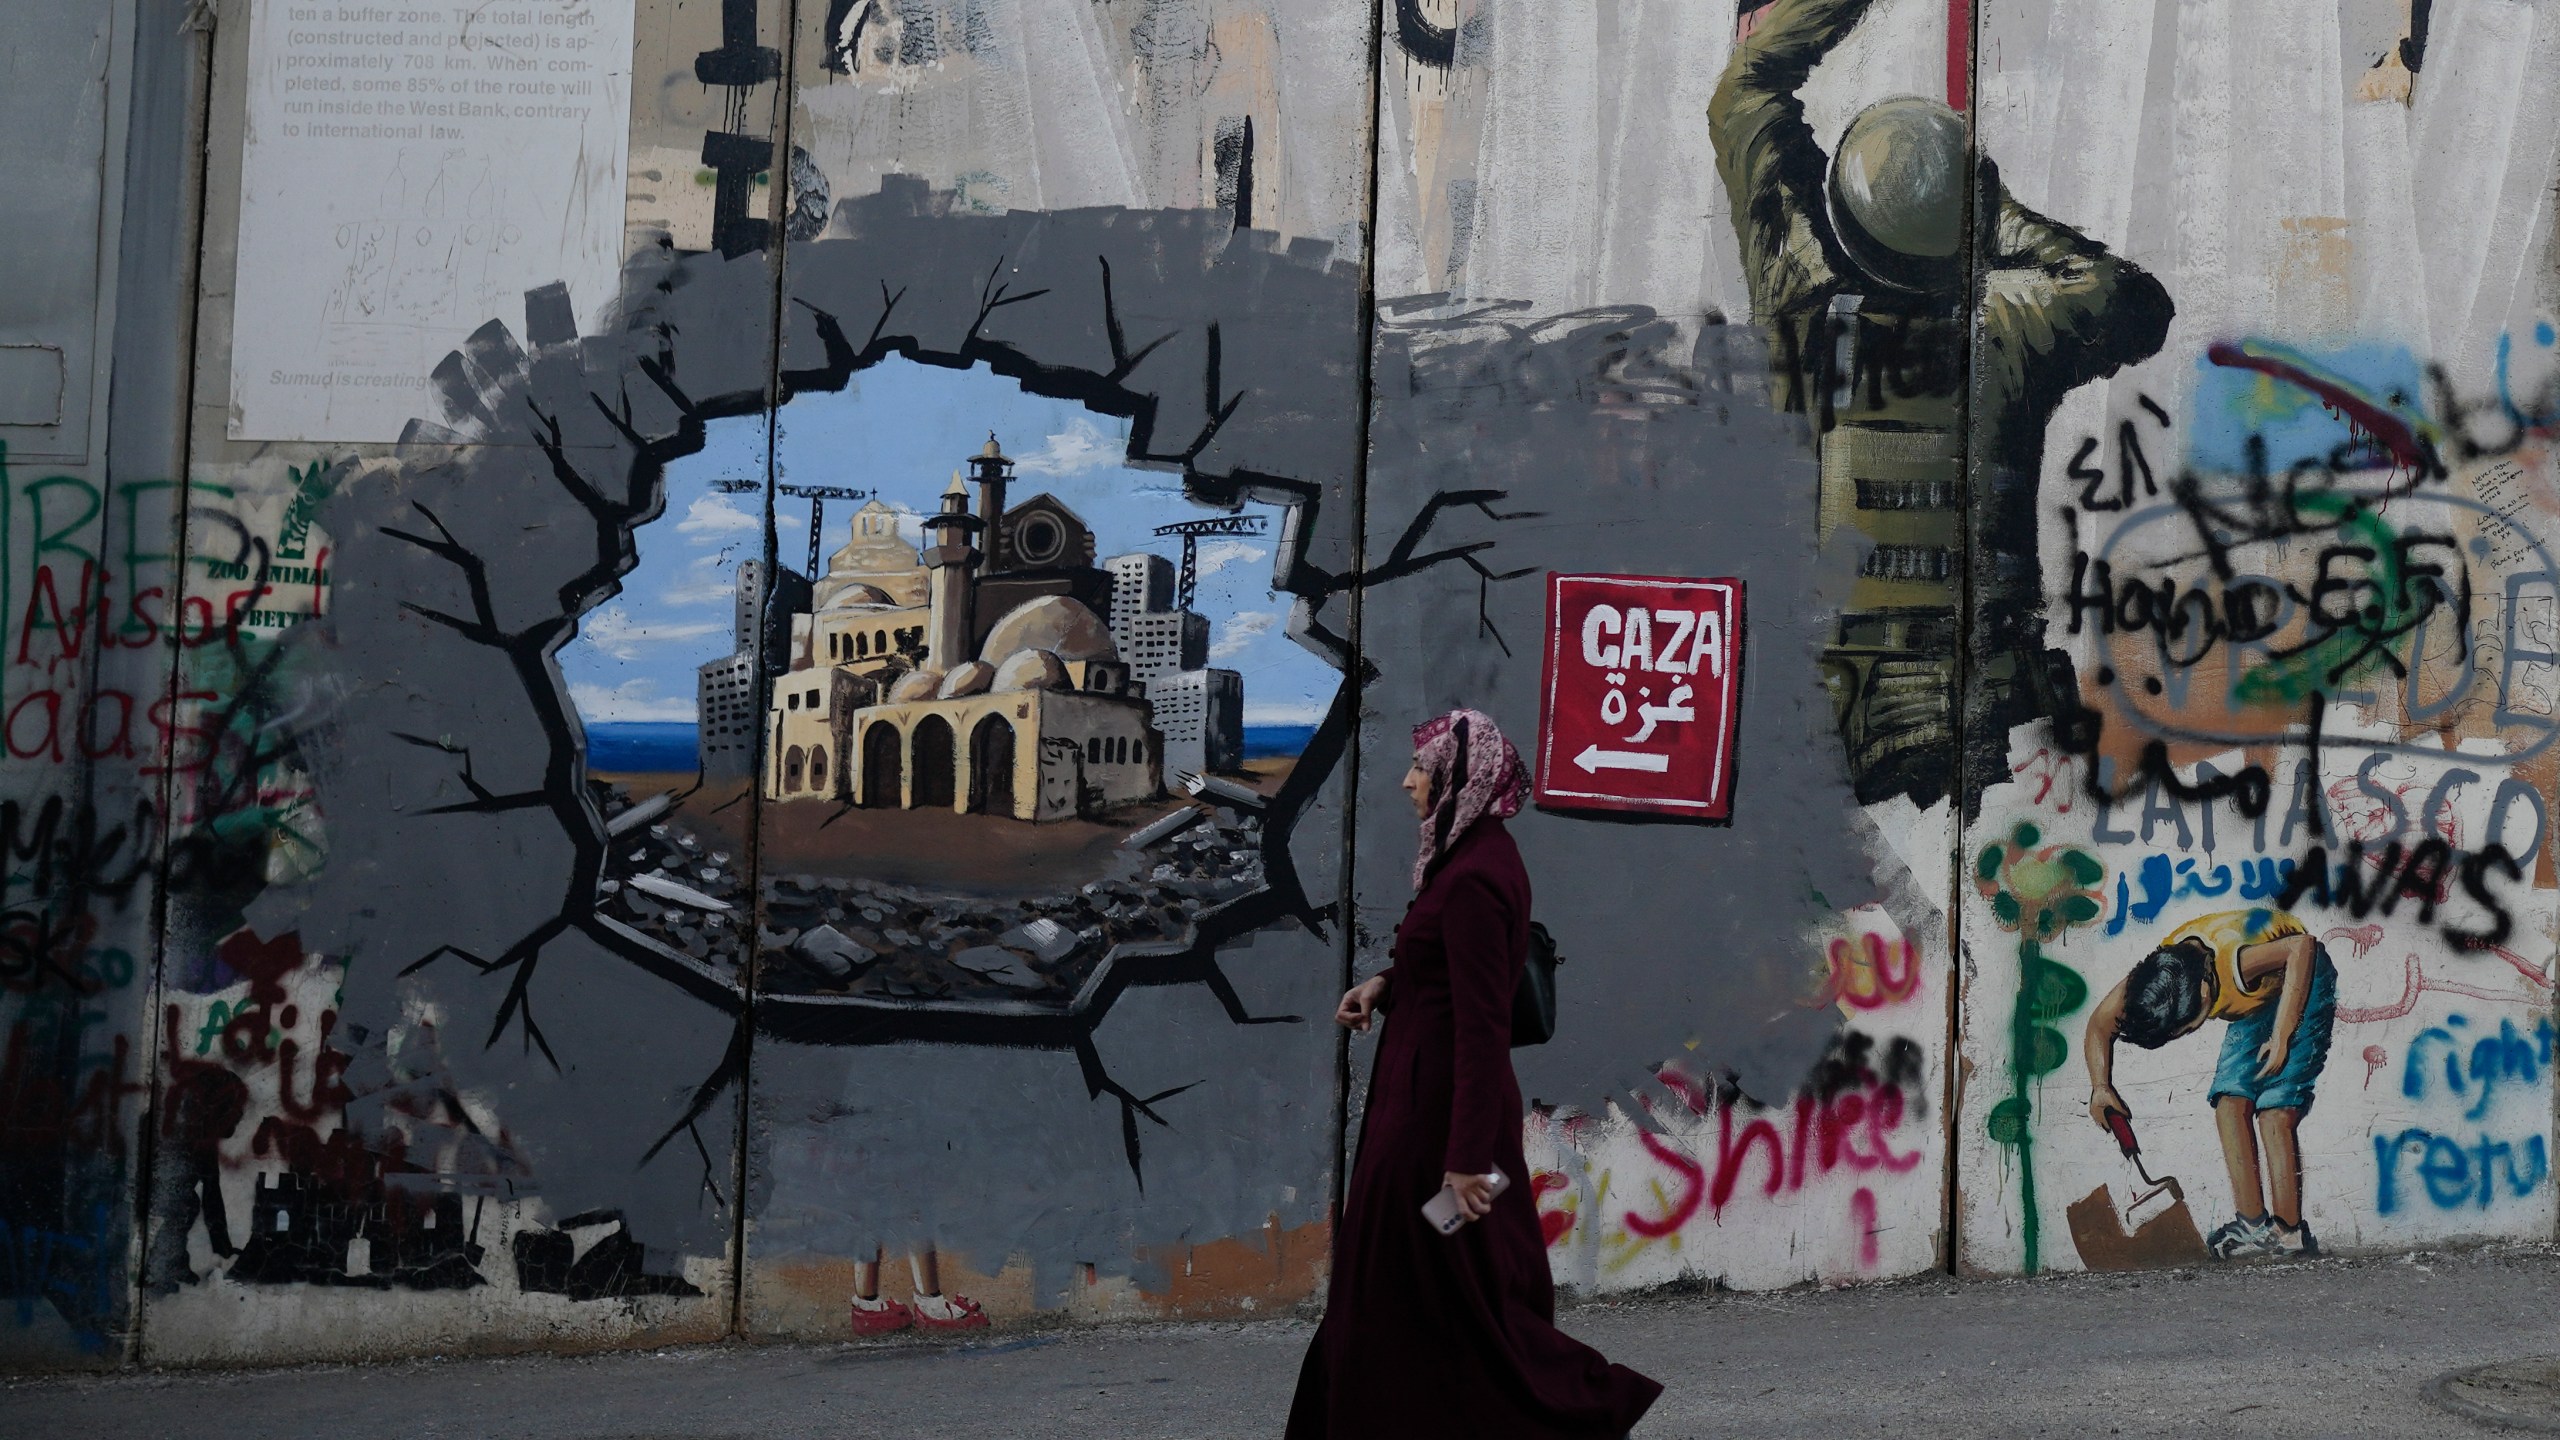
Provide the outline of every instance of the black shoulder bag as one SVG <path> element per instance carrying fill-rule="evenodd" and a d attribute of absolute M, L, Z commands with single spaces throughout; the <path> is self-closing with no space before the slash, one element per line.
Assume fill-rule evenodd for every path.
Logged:
<path fill-rule="evenodd" d="M 1564 961 L 1547 927 L 1533 920 L 1530 925 L 1527 953 L 1514 999 L 1510 1039 L 1513 1048 L 1548 1043 L 1556 1031 L 1556 970 Z"/>

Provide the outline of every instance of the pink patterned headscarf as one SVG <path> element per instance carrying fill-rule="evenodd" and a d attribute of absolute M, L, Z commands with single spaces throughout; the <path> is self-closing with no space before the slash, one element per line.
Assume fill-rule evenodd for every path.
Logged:
<path fill-rule="evenodd" d="M 1489 715 L 1470 709 L 1458 709 L 1416 726 L 1413 733 L 1416 747 L 1415 766 L 1430 776 L 1433 805 L 1421 821 L 1419 850 L 1412 874 L 1414 889 L 1421 890 L 1434 864 L 1479 820 L 1517 815 L 1529 793 L 1529 774 L 1518 753 Z"/>

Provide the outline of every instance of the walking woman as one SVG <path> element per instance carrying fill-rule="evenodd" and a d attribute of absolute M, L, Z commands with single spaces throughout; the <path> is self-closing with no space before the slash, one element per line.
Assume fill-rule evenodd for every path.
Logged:
<path fill-rule="evenodd" d="M 1336 1021 L 1364 1034 L 1378 1014 L 1391 1016 L 1374 1062 L 1357 1158 L 1336 1232 L 1327 1311 L 1306 1355 L 1287 1427 L 1287 1440 L 1615 1440 L 1628 1432 L 1662 1388 L 1555 1329 L 1553 1288 L 1522 1149 L 1522 1100 L 1509 1058 L 1512 1001 L 1526 955 L 1531 894 L 1525 867 L 1502 821 L 1522 808 L 1529 780 L 1518 754 L 1486 714 L 1459 709 L 1415 729 L 1416 759 L 1403 784 L 1423 818 L 1413 900 L 1396 934 L 1391 968 L 1345 994 Z M 1444 1237 L 1420 1212 L 1445 1183 L 1469 1222 Z M 1510 1183 L 1496 1195 L 1484 1177 L 1498 1170 Z"/>

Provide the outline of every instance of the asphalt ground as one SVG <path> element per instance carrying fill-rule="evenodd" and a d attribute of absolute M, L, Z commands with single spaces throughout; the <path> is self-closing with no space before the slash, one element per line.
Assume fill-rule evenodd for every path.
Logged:
<path fill-rule="evenodd" d="M 2429 1384 L 2453 1370 L 2560 1351 L 2560 1250 L 2514 1247 L 2369 1260 L 2018 1281 L 1932 1279 L 1824 1292 L 1654 1295 L 1574 1306 L 1566 1328 L 1668 1386 L 1638 1440 L 1709 1437 L 1980 1436 L 2491 1436 L 2504 1433 L 2431 1402 Z M 722 1345 L 609 1354 L 23 1380 L 0 1385 L 0 1436 L 23 1440 L 184 1435 L 188 1440 L 504 1436 L 514 1440 L 776 1440 L 780 1437 L 1047 1437 L 1143 1440 L 1277 1436 L 1310 1324 L 1287 1320 L 1000 1332 L 967 1344 Z M 2510 1408 L 2541 1403 L 2529 1388 Z"/>

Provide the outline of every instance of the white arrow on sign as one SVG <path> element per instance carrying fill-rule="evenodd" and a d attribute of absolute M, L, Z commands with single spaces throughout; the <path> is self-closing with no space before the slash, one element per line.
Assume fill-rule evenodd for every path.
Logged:
<path fill-rule="evenodd" d="M 1587 773 L 1596 773 L 1603 769 L 1614 769 L 1662 773 L 1667 771 L 1669 760 L 1667 755 L 1641 752 L 1601 750 L 1596 744 L 1587 745 L 1573 762 Z"/>

